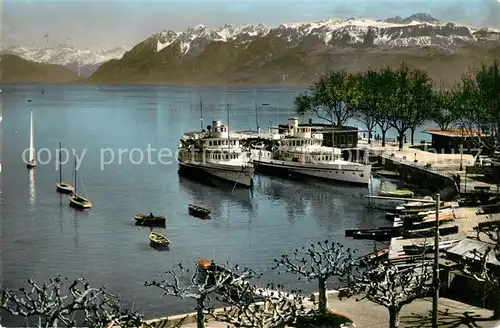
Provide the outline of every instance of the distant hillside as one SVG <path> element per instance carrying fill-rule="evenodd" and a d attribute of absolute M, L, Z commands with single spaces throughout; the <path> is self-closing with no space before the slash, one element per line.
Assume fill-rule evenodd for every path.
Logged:
<path fill-rule="evenodd" d="M 282 24 L 275 28 L 268 28 L 262 24 L 241 26 L 225 25 L 217 29 L 210 29 L 202 25 L 191 27 L 182 32 L 168 30 L 160 32 L 139 43 L 119 59 L 113 59 L 101 65 L 88 81 L 96 83 L 141 83 L 209 85 L 214 84 L 244 84 L 307 85 L 320 74 L 333 69 L 345 69 L 349 71 L 358 71 L 390 65 L 398 65 L 405 60 L 413 66 L 427 70 L 434 79 L 446 84 L 454 83 L 463 73 L 480 64 L 500 55 L 500 31 L 488 29 L 476 29 L 449 22 L 442 22 L 427 14 L 419 13 L 406 18 L 396 17 L 384 21 L 351 19 L 289 24 Z"/>
<path fill-rule="evenodd" d="M 35 62 L 23 59 L 17 55 L 0 55 L 0 82 L 5 83 L 62 83 L 75 81 L 77 77 L 76 73 L 68 68 L 62 66 Z"/>

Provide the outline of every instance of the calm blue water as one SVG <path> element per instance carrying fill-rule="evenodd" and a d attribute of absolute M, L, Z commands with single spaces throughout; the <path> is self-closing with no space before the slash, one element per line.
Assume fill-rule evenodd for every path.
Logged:
<path fill-rule="evenodd" d="M 146 313 L 148 317 L 191 311 L 195 303 L 162 296 L 160 291 L 142 284 L 179 262 L 191 263 L 199 256 L 261 269 L 271 267 L 273 259 L 300 246 L 324 239 L 334 239 L 363 253 L 372 250 L 372 242 L 344 239 L 344 228 L 373 227 L 385 224 L 382 213 L 367 209 L 365 196 L 369 189 L 325 184 L 309 184 L 273 179 L 261 176 L 256 177 L 253 194 L 246 190 L 221 190 L 178 177 L 175 159 L 171 165 L 158 164 L 154 151 L 150 163 L 146 159 L 139 164 L 139 150 L 131 159 L 128 155 L 133 147 L 141 150 L 166 148 L 176 151 L 180 135 L 185 131 L 199 128 L 199 97 L 203 96 L 205 125 L 213 119 L 227 120 L 226 101 L 231 104 L 230 125 L 236 129 L 255 128 L 254 101 L 271 104 L 260 111 L 261 126 L 284 120 L 292 114 L 293 99 L 301 90 L 285 89 L 251 89 L 193 88 L 154 86 L 2 85 L 1 102 L 3 113 L 2 131 L 1 286 L 12 288 L 21 287 L 28 277 L 40 281 L 59 274 L 72 279 L 83 275 L 95 286 L 107 286 L 108 290 L 123 297 L 125 305 Z M 79 171 L 79 189 L 93 201 L 93 209 L 87 212 L 77 212 L 69 207 L 67 197 L 54 192 L 58 175 L 54 159 L 30 172 L 26 169 L 21 156 L 29 141 L 29 110 L 33 110 L 35 123 L 35 148 L 47 148 L 53 157 L 60 141 L 67 148 L 86 152 Z M 133 226 L 133 215 L 137 212 L 152 212 L 168 216 L 166 232 L 172 243 L 170 251 L 159 252 L 150 248 L 148 242 L 149 230 Z M 214 219 L 205 221 L 187 215 L 188 203 L 202 204 L 212 210 Z M 315 289 L 315 284 L 299 284 L 294 277 L 282 276 L 282 283 L 309 291 Z M 114 162 L 101 168 L 101 152 L 108 148 L 115 153 Z M 72 162 L 63 167 L 64 180 L 72 183 Z M 271 282 L 278 278 L 270 272 L 264 279 Z M 48 161 L 48 154 L 41 154 L 41 162 Z M 120 164 L 118 153 L 120 148 L 123 154 Z"/>

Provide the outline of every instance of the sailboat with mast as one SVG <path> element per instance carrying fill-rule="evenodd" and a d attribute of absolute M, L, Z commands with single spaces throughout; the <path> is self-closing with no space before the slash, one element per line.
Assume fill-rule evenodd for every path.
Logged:
<path fill-rule="evenodd" d="M 76 156 L 75 159 L 74 166 L 75 164 L 74 175 L 75 178 L 74 183 L 74 192 L 69 196 L 70 206 L 80 209 L 89 209 L 92 207 L 92 203 L 88 198 L 81 196 L 77 194 L 77 175 L 76 160 Z"/>
<path fill-rule="evenodd" d="M 250 161 L 249 152 L 242 146 L 240 138 L 230 135 L 229 126 L 224 125 L 222 121 L 215 120 L 203 130 L 203 123 L 201 123 L 202 131 L 192 132 L 188 132 L 183 135 L 180 140 L 178 160 L 179 166 L 179 174 L 191 177 L 195 177 L 204 178 L 211 177 L 232 183 L 234 186 L 249 187 L 253 186 L 254 167 Z M 228 115 L 228 123 L 229 121 L 229 104 L 226 104 Z M 200 112 L 202 112 L 202 103 L 200 100 Z"/>
<path fill-rule="evenodd" d="M 62 172 L 61 153 L 62 145 L 60 141 L 59 146 L 59 152 L 58 150 L 59 156 L 58 155 L 59 161 L 59 182 L 56 183 L 56 186 L 57 192 L 69 194 L 73 193 L 74 189 L 74 187 L 70 184 L 66 183 L 62 181 Z"/>
<path fill-rule="evenodd" d="M 34 130 L 33 113 L 34 112 L 30 111 L 30 136 L 29 145 L 28 156 L 27 169 L 31 169 L 37 166 L 35 155 L 34 142 Z"/>

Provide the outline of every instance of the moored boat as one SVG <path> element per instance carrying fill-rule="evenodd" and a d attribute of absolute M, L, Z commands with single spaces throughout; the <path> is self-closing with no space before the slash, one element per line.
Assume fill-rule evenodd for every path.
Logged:
<path fill-rule="evenodd" d="M 368 263 L 372 263 L 378 261 L 382 261 L 388 259 L 389 253 L 389 247 L 385 247 L 385 248 L 378 249 L 371 252 L 362 257 L 363 261 L 364 260 L 361 264 L 363 264 L 363 262 Z"/>
<path fill-rule="evenodd" d="M 434 251 L 434 244 L 432 243 L 425 244 L 421 243 L 422 244 L 404 245 L 403 246 L 403 251 L 408 255 L 415 255 L 420 254 L 429 253 Z M 439 244 L 439 250 L 445 250 L 452 247 L 460 241 L 461 240 L 448 240 L 444 241 L 440 241 Z"/>
<path fill-rule="evenodd" d="M 136 226 L 137 225 L 146 226 L 165 226 L 166 224 L 166 217 L 164 216 L 158 215 L 154 215 L 151 213 L 148 215 L 141 213 L 139 213 L 134 216 Z"/>
<path fill-rule="evenodd" d="M 402 189 L 395 189 L 393 190 L 382 190 L 379 192 L 379 196 L 391 197 L 402 198 L 413 198 L 414 196 L 414 192 L 410 190 Z"/>
<path fill-rule="evenodd" d="M 396 221 L 400 221 L 408 219 L 410 219 L 415 222 L 422 221 L 424 217 L 430 216 L 434 216 L 435 218 L 435 210 L 428 210 L 430 211 L 426 211 L 415 213 L 387 213 L 387 218 L 395 219 L 393 220 Z M 447 208 L 440 209 L 439 213 L 441 214 L 448 213 L 453 213 L 453 208 L 449 207 Z"/>
<path fill-rule="evenodd" d="M 205 258 L 198 258 L 197 261 L 201 274 L 198 278 L 207 282 L 207 287 L 214 286 L 216 279 L 223 279 L 225 280 L 219 289 L 219 293 L 227 297 L 233 298 L 239 301 L 243 299 L 254 301 L 258 300 L 258 295 L 250 293 L 246 287 L 248 283 L 246 280 L 239 280 L 235 281 L 233 280 L 241 277 L 229 269 L 223 266 L 217 264 L 213 261 Z M 217 277 L 218 274 L 223 274 L 223 277 Z"/>
<path fill-rule="evenodd" d="M 302 177 L 360 185 L 369 185 L 371 176 L 371 165 L 348 161 L 342 159 L 342 149 L 335 147 L 323 146 L 323 133 L 314 130 L 310 124 L 298 124 L 298 118 L 289 118 L 287 125 L 280 125 L 279 132 L 272 134 L 265 141 L 266 145 L 263 147 L 260 143 L 251 145 L 251 157 L 257 171 L 266 174 L 290 179 L 294 179 Z"/>
<path fill-rule="evenodd" d="M 209 218 L 211 211 L 205 208 L 193 204 L 189 204 L 188 209 L 190 215 L 205 219 L 205 218 Z"/>
<path fill-rule="evenodd" d="M 81 209 L 90 209 L 92 206 L 92 202 L 86 198 L 83 197 L 75 194 L 72 194 L 69 199 L 71 207 L 72 206 Z"/>
<path fill-rule="evenodd" d="M 88 198 L 81 196 L 76 193 L 77 179 L 76 158 L 75 159 L 75 169 L 74 173 L 75 181 L 74 191 L 69 197 L 70 206 L 74 207 L 75 208 L 83 210 L 85 209 L 89 209 L 92 207 L 92 203 Z"/>
<path fill-rule="evenodd" d="M 186 132 L 181 138 L 178 153 L 179 175 L 184 175 L 190 177 L 196 177 L 200 181 L 204 181 L 208 180 L 214 182 L 217 180 L 231 184 L 232 188 L 237 187 L 251 188 L 253 184 L 253 179 L 255 171 L 247 150 L 242 144 L 242 140 L 234 135 L 230 133 L 229 124 L 225 125 L 219 120 L 213 120 L 212 125 L 198 132 Z M 229 119 L 229 105 L 228 107 L 228 121 Z"/>
<path fill-rule="evenodd" d="M 405 230 L 428 228 L 434 227 L 436 223 L 436 215 L 430 215 L 421 219 L 405 218 L 402 220 L 395 221 L 395 226 L 403 226 Z M 446 223 L 454 221 L 456 218 L 455 213 L 450 212 L 448 213 L 440 213 L 438 217 L 438 221 L 440 225 Z"/>
<path fill-rule="evenodd" d="M 395 238 L 401 236 L 402 232 L 402 231 L 398 229 L 388 230 L 373 229 L 371 230 L 365 230 L 357 231 L 352 234 L 353 239 L 365 239 L 379 241 L 387 241 L 393 238 Z"/>
<path fill-rule="evenodd" d="M 400 231 L 402 227 L 393 226 L 388 227 L 371 228 L 365 229 L 346 229 L 345 232 L 345 236 L 348 237 L 352 237 L 357 234 L 362 233 L 380 233 L 387 232 L 392 233 L 396 231 Z"/>
<path fill-rule="evenodd" d="M 170 244 L 170 240 L 164 235 L 158 232 L 152 232 L 149 234 L 150 246 L 156 248 L 168 247 Z"/>
<path fill-rule="evenodd" d="M 66 183 L 62 181 L 62 171 L 61 152 L 62 145 L 60 141 L 59 146 L 59 160 L 58 158 L 59 164 L 59 180 L 56 184 L 56 191 L 61 193 L 70 194 L 74 192 L 74 187 L 70 184 Z"/>
<path fill-rule="evenodd" d="M 434 227 L 430 228 L 422 229 L 407 231 L 402 233 L 402 237 L 405 238 L 421 238 L 432 237 L 435 235 L 435 231 Z M 442 236 L 458 233 L 459 229 L 457 225 L 448 225 L 444 226 L 439 227 L 439 235 Z"/>

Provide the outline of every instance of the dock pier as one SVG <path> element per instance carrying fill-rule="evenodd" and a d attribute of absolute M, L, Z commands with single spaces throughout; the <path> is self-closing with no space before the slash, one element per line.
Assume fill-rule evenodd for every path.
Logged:
<path fill-rule="evenodd" d="M 493 193 L 500 193 L 498 184 L 488 183 L 489 179 L 482 173 L 477 173 L 473 170 L 475 159 L 471 154 L 450 154 L 430 152 L 411 147 L 407 145 L 401 150 L 395 145 L 388 143 L 383 148 L 380 142 L 372 141 L 372 145 L 362 144 L 355 149 L 343 149 L 343 158 L 354 161 L 371 163 L 375 167 L 384 171 L 379 175 L 395 179 L 399 179 L 409 183 L 414 183 L 433 192 L 440 192 L 448 187 L 454 189 L 461 194 L 467 194 L 477 192 L 481 190 Z M 377 169 L 373 169 L 373 173 L 377 175 Z M 456 180 L 458 175 L 461 180 Z"/>

